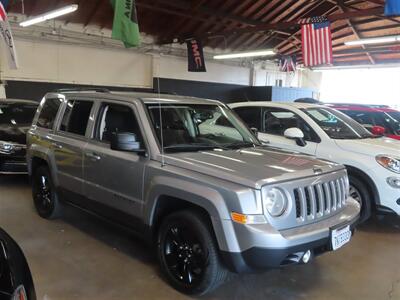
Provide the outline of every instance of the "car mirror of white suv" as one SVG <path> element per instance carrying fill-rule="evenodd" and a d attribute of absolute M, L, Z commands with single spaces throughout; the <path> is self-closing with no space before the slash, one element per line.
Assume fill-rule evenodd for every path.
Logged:
<path fill-rule="evenodd" d="M 298 145 L 303 147 L 306 146 L 306 142 L 304 139 L 304 133 L 298 128 L 292 127 L 294 128 L 289 128 L 284 132 L 284 136 L 289 139 L 295 140 Z"/>

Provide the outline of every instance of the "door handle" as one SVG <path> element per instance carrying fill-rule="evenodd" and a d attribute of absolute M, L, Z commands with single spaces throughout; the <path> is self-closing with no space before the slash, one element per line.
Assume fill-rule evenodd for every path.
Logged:
<path fill-rule="evenodd" d="M 63 147 L 63 146 L 55 142 L 53 142 L 52 145 L 54 147 L 57 149 L 62 149 Z"/>
<path fill-rule="evenodd" d="M 92 152 L 88 152 L 84 154 L 86 155 L 86 157 L 90 158 L 92 160 L 97 161 L 101 160 L 101 156 L 100 156 L 97 154 Z"/>

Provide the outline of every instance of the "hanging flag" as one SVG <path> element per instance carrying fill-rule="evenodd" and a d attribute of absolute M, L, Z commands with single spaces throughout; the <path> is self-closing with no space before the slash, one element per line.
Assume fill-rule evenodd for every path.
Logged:
<path fill-rule="evenodd" d="M 400 16 L 400 1 L 398 0 L 386 0 L 385 9 L 385 16 Z"/>
<path fill-rule="evenodd" d="M 307 67 L 331 64 L 333 63 L 332 36 L 331 32 L 331 28 L 329 20 L 325 17 L 313 17 L 311 18 L 303 19 L 298 23 L 301 24 L 302 42 L 302 50 L 304 66 Z"/>
<path fill-rule="evenodd" d="M 140 45 L 140 35 L 137 17 L 137 13 L 136 9 L 135 0 L 110 0 L 112 5 L 114 9 L 114 18 L 112 32 L 112 38 L 114 39 L 121 40 L 124 44 L 126 48 L 135 47 Z"/>
<path fill-rule="evenodd" d="M 294 56 L 283 56 L 280 60 L 280 64 L 279 64 L 281 73 L 282 72 L 296 72 L 296 57 Z"/>
<path fill-rule="evenodd" d="M 206 72 L 206 68 L 205 63 L 203 48 L 201 42 L 195 39 L 191 39 L 186 41 L 187 45 L 188 57 L 188 71 L 191 72 Z"/>
<path fill-rule="evenodd" d="M 13 38 L 11 31 L 11 29 L 6 12 L 2 3 L 0 1 L 0 32 L 6 47 L 7 47 L 6 51 L 8 59 L 8 61 L 10 69 L 17 69 L 18 67 L 17 55 Z"/>
<path fill-rule="evenodd" d="M 5 9 L 7 9 L 8 8 L 9 0 L 0 0 L 0 1 Z"/>

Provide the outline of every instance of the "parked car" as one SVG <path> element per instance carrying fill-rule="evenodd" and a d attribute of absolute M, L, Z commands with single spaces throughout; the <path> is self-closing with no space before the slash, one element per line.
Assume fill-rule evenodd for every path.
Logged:
<path fill-rule="evenodd" d="M 349 242 L 360 211 L 359 204 L 349 196 L 348 179 L 344 166 L 302 155 L 262 147 L 257 139 L 226 105 L 216 101 L 174 96 L 145 94 L 118 95 L 113 93 L 83 92 L 48 93 L 41 103 L 28 136 L 28 164 L 32 182 L 34 204 L 40 216 L 51 219 L 60 215 L 63 201 L 84 208 L 129 228 L 156 245 L 160 266 L 171 285 L 180 291 L 190 294 L 205 294 L 220 285 L 227 277 L 228 271 L 243 272 L 300 263 L 308 263 L 313 257 L 338 248 Z M 201 126 L 216 115 L 220 116 L 222 126 Z M 230 133 L 226 135 L 222 128 L 228 128 Z"/>
<path fill-rule="evenodd" d="M 4 230 L 0 228 L 0 299 L 9 300 L 36 300 L 36 295 L 31 273 L 26 259 L 21 249 L 18 245 Z"/>
<path fill-rule="evenodd" d="M 23 100 L 0 99 L 0 174 L 26 174 L 27 172 L 25 153 L 26 151 L 26 133 L 30 127 L 38 105 L 38 103 L 33 101 Z"/>
<path fill-rule="evenodd" d="M 384 135 L 391 138 L 395 139 L 400 140 L 400 112 L 389 107 L 381 105 L 368 105 L 346 104 L 329 104 L 329 106 L 342 112 L 355 120 L 361 124 L 367 129 L 374 134 L 379 135 Z"/>
<path fill-rule="evenodd" d="M 258 128 L 260 140 L 266 142 L 273 146 L 293 151 L 297 151 L 313 155 L 321 159 L 325 159 L 337 162 L 346 166 L 349 174 L 350 182 L 350 195 L 361 204 L 361 222 L 367 220 L 375 208 L 380 213 L 387 213 L 400 215 L 400 142 L 395 140 L 374 135 L 369 132 L 361 125 L 341 112 L 325 106 L 301 103 L 247 102 L 230 105 L 234 111 L 251 127 Z"/>

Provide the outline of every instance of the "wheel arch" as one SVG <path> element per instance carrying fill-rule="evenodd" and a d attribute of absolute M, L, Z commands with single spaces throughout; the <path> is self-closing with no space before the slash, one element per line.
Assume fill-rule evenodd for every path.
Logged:
<path fill-rule="evenodd" d="M 346 165 L 346 166 L 349 176 L 353 176 L 358 178 L 360 180 L 366 184 L 366 187 L 371 194 L 374 207 L 373 206 L 374 210 L 376 207 L 380 202 L 380 198 L 378 190 L 375 183 L 374 182 L 368 174 L 367 174 L 363 171 L 357 168 L 352 166 Z"/>

